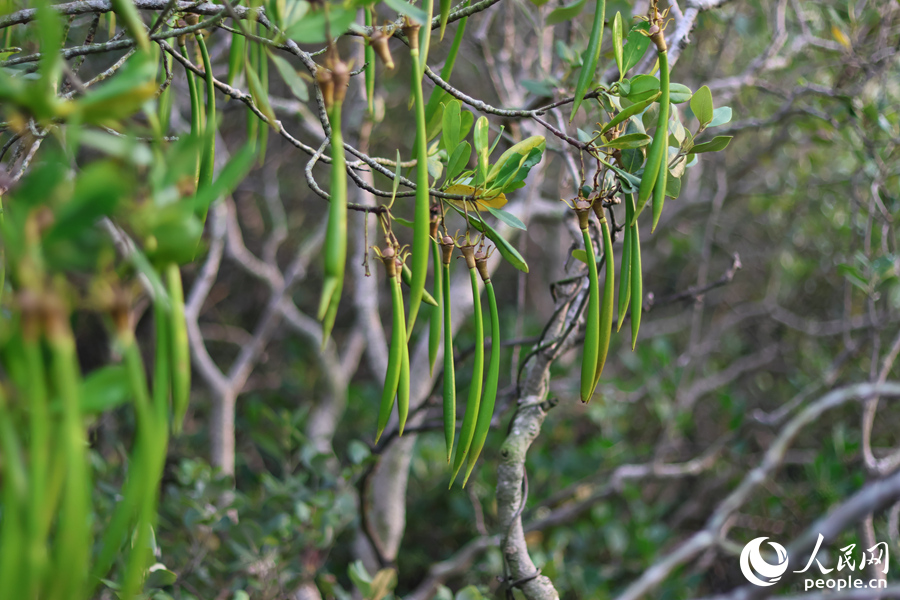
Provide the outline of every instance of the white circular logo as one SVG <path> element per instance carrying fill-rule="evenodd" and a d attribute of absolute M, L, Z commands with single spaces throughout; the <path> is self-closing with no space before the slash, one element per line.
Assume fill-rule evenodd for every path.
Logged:
<path fill-rule="evenodd" d="M 777 564 L 771 564 L 764 560 L 760 551 L 761 544 L 769 538 L 759 537 L 746 544 L 742 551 L 740 558 L 741 571 L 750 583 L 759 586 L 770 586 L 777 582 L 788 568 L 788 557 L 785 548 L 776 542 L 768 542 L 774 550 L 778 561 Z"/>

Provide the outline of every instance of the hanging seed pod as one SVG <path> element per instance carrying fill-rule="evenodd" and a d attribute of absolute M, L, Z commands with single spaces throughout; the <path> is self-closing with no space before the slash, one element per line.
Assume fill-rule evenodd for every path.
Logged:
<path fill-rule="evenodd" d="M 375 53 L 370 38 L 364 46 L 364 53 L 365 69 L 364 73 L 365 83 L 365 90 L 367 105 L 367 111 L 370 119 L 374 119 L 375 112 L 374 101 L 375 67 Z M 367 7 L 363 7 L 365 27 L 371 27 L 373 23 L 371 10 Z"/>
<path fill-rule="evenodd" d="M 652 206 L 653 216 L 651 234 L 655 230 L 660 218 L 664 204 L 668 173 L 668 126 L 670 86 L 667 53 L 665 49 L 665 41 L 660 30 L 653 39 L 661 40 L 662 48 L 659 53 L 660 77 L 660 87 L 661 91 L 660 102 L 660 113 L 657 137 L 662 136 L 667 139 L 663 145 L 658 177 L 652 194 Z"/>
<path fill-rule="evenodd" d="M 619 288 L 617 312 L 618 317 L 616 331 L 620 331 L 625 319 L 629 305 L 631 294 L 631 237 L 632 228 L 626 225 L 623 231 L 623 241 L 622 256 L 619 277 Z M 626 223 L 629 215 L 626 213 Z"/>
<path fill-rule="evenodd" d="M 440 40 L 443 40 L 444 35 L 448 20 L 452 4 L 452 0 L 440 0 L 440 7 L 439 11 L 440 21 Z"/>
<path fill-rule="evenodd" d="M 389 246 L 378 253 L 385 267 L 388 283 L 388 288 L 391 294 L 392 302 L 392 332 L 388 363 L 378 417 L 377 429 L 375 441 L 377 443 L 389 421 L 400 380 L 403 356 L 403 351 L 402 347 L 406 345 L 405 324 L 402 295 L 397 281 L 398 277 L 398 272 L 395 249 Z"/>
<path fill-rule="evenodd" d="M 247 38 L 238 32 L 233 32 L 229 49 L 228 73 L 226 81 L 229 86 L 233 86 L 243 67 L 246 53 Z"/>
<path fill-rule="evenodd" d="M 165 274 L 171 305 L 171 314 L 168 321 L 170 328 L 169 332 L 171 365 L 172 399 L 173 418 L 172 423 L 172 429 L 175 434 L 179 434 L 189 405 L 190 395 L 190 378 L 191 374 L 189 342 L 187 332 L 182 281 L 180 271 L 176 263 L 171 263 L 166 268 Z"/>
<path fill-rule="evenodd" d="M 349 70 L 344 62 L 337 59 L 332 62 L 332 71 L 326 78 L 324 69 L 317 70 L 317 78 L 322 89 L 331 124 L 331 142 L 332 160 L 330 205 L 325 245 L 325 279 L 317 317 L 323 322 L 323 349 L 330 336 L 336 317 L 342 290 L 346 258 L 347 234 L 347 178 L 341 124 L 342 105 L 349 79 Z"/>
<path fill-rule="evenodd" d="M 585 337 L 582 360 L 580 393 L 582 402 L 588 403 L 592 394 L 598 355 L 600 334 L 600 299 L 596 260 L 589 227 L 590 217 L 590 205 L 586 200 L 579 198 L 575 203 L 575 208 L 579 221 L 579 226 L 582 232 L 587 259 L 589 283 L 589 292 L 587 309 L 585 315 Z"/>
<path fill-rule="evenodd" d="M 591 395 L 598 385 L 607 358 L 612 330 L 613 317 L 615 280 L 614 260 L 610 228 L 603 208 L 601 199 L 597 198 L 593 204 L 594 211 L 598 218 L 600 223 L 604 246 L 605 278 L 603 293 L 600 304 L 600 317 L 597 362 Z"/>
<path fill-rule="evenodd" d="M 82 422 L 80 393 L 81 381 L 74 340 L 69 324 L 69 313 L 60 297 L 52 295 L 46 299 L 45 330 L 51 358 L 50 381 L 62 406 L 62 422 L 57 441 L 64 465 L 65 479 L 55 540 L 56 551 L 51 568 L 56 575 L 48 597 L 66 597 L 69 590 L 81 590 L 87 581 L 89 552 L 93 542 L 90 526 L 91 504 L 91 485 L 86 452 L 87 446 Z"/>
<path fill-rule="evenodd" d="M 394 70 L 395 66 L 389 46 L 389 40 L 392 36 L 392 33 L 386 33 L 380 29 L 376 29 L 368 41 L 368 47 L 371 48 L 384 64 L 387 69 Z"/>
<path fill-rule="evenodd" d="M 409 351 L 404 323 L 402 314 L 398 322 L 404 329 L 400 338 L 401 357 L 400 374 L 397 393 L 398 415 L 399 422 L 398 429 L 398 435 L 402 435 L 408 417 L 410 401 L 410 370 Z M 400 283 L 400 278 L 395 277 L 395 285 L 399 299 L 401 314 L 403 309 L 402 293 Z M 398 269 L 402 269 L 404 265 L 402 261 L 398 258 L 396 261 Z"/>
<path fill-rule="evenodd" d="M 452 455 L 455 430 L 456 408 L 455 373 L 454 368 L 450 283 L 450 266 L 455 245 L 452 239 L 448 236 L 444 236 L 441 241 L 442 251 L 443 304 L 444 356 L 443 391 L 443 414 L 445 439 L 447 450 L 447 460 L 450 464 Z"/>
<path fill-rule="evenodd" d="M 401 276 L 402 283 L 408 287 L 411 287 L 412 273 L 408 266 L 404 263 L 402 267 Z M 435 307 L 440 306 L 434 296 L 426 290 L 424 290 L 422 300 L 425 303 Z"/>
<path fill-rule="evenodd" d="M 631 228 L 631 315 L 632 351 L 635 347 L 641 320 L 642 308 L 642 286 L 641 255 L 639 234 L 639 230 L 636 222 Z"/>
<path fill-rule="evenodd" d="M 660 105 L 657 129 L 648 153 L 640 185 L 635 213 L 629 225 L 634 223 L 650 198 L 660 179 L 661 165 L 665 165 L 668 151 L 668 124 L 670 105 L 670 89 L 667 49 L 663 35 L 661 22 L 655 5 L 653 11 L 654 17 L 651 22 L 650 38 L 657 46 L 660 69 L 660 95 L 658 100 Z M 659 200 L 655 213 L 661 213 L 663 202 Z M 665 190 L 665 181 L 661 182 L 662 200 L 664 200 Z M 658 214 L 654 220 L 654 228 L 658 218 Z"/>
<path fill-rule="evenodd" d="M 59 496 L 49 489 L 51 449 L 51 421 L 48 408 L 47 377 L 44 355 L 40 341 L 43 306 L 41 295 L 26 288 L 20 292 L 16 298 L 22 321 L 22 352 L 28 384 L 25 395 L 30 413 L 29 468 L 28 478 L 32 502 L 42 502 L 41 508 L 31 507 L 27 512 L 28 523 L 29 551 L 31 566 L 27 573 L 27 580 L 25 588 L 29 592 L 22 597 L 35 598 L 40 596 L 40 574 L 44 573 L 49 558 L 46 549 L 47 536 L 56 508 L 56 502 L 50 499 Z M 1 542 L 1 547 L 17 547 Z M 12 456 L 5 448 L 4 455 Z M 7 580 L 0 574 L 0 582 Z M 16 519 L 3 519 L 10 522 Z"/>
<path fill-rule="evenodd" d="M 409 39 L 412 63 L 411 85 L 414 95 L 416 126 L 416 188 L 411 269 L 412 273 L 409 300 L 409 311 L 406 334 L 411 336 L 423 294 L 428 266 L 430 219 L 430 206 L 429 177 L 427 163 L 427 143 L 424 100 L 421 79 L 418 40 L 419 25 L 408 21 L 403 31 Z"/>
<path fill-rule="evenodd" d="M 200 50 L 205 73 L 206 91 L 206 104 L 205 111 L 206 121 L 203 133 L 203 140 L 198 177 L 198 190 L 202 190 L 212 185 L 215 156 L 215 140 L 217 128 L 216 105 L 214 79 L 208 50 L 202 35 L 198 33 L 195 37 Z M 207 209 L 203 207 L 201 216 L 201 221 L 205 222 Z"/>
<path fill-rule="evenodd" d="M 466 473 L 463 483 L 465 487 L 485 443 L 490 427 L 498 389 L 500 365 L 500 342 L 499 317 L 494 289 L 487 268 L 487 256 L 481 252 L 476 252 L 475 257 L 476 267 L 487 291 L 490 316 L 491 338 L 491 352 L 487 375 L 485 381 L 483 395 L 479 409 L 473 439 L 469 450 Z"/>
<path fill-rule="evenodd" d="M 572 112 L 570 118 L 570 123 L 577 112 L 590 85 L 594 79 L 602 45 L 606 0 L 597 0 L 595 8 L 594 19 L 587 49 L 584 55 L 584 63 L 581 69 L 576 85 Z"/>
<path fill-rule="evenodd" d="M 201 135 L 201 109 L 199 97 L 198 85 L 193 72 L 185 67 L 186 79 L 187 79 L 191 110 L 191 136 L 198 140 Z M 186 40 L 180 39 L 180 50 L 183 57 L 189 60 L 189 56 L 185 41 Z M 198 179 L 201 154 L 198 154 L 196 158 L 197 164 L 194 177 Z"/>
<path fill-rule="evenodd" d="M 438 227 L 440 212 L 435 210 L 436 206 L 432 205 L 431 238 L 433 265 L 433 278 L 434 292 L 433 296 L 437 301 L 437 305 L 430 315 L 429 332 L 429 372 L 432 376 L 440 344 L 443 294 L 442 290 L 443 286 L 441 253 L 438 240 Z"/>
<path fill-rule="evenodd" d="M 473 321 L 475 329 L 473 364 L 473 370 L 464 417 L 453 463 L 453 471 L 449 487 L 453 484 L 470 449 L 475 431 L 475 426 L 481 403 L 483 371 L 484 363 L 484 332 L 480 293 L 479 288 L 474 245 L 462 245 L 461 250 L 470 273 L 473 301 Z"/>
<path fill-rule="evenodd" d="M 29 504 L 28 491 L 28 481 L 21 443 L 12 418 L 7 408 L 7 402 L 1 386 L 0 388 L 0 450 L 3 456 L 2 475 L 2 497 L 4 518 L 0 522 L 0 546 L 15 550 L 4 553 L 3 559 L 0 563 L 0 597 L 7 598 L 26 597 L 21 590 L 27 589 L 28 564 L 25 559 L 29 555 L 18 550 L 26 548 L 26 524 L 29 519 L 29 513 L 36 512 Z"/>

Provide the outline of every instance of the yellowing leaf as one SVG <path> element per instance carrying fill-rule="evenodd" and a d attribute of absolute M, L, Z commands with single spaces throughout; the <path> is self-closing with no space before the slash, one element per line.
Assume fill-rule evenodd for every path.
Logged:
<path fill-rule="evenodd" d="M 483 195 L 485 190 L 479 190 L 476 196 L 476 188 L 472 186 L 460 184 L 454 184 L 444 191 L 449 194 L 471 196 L 475 196 L 475 200 L 478 205 L 477 207 L 480 211 L 483 207 L 500 208 L 507 204 L 507 199 L 503 193 L 491 193 L 486 197 Z M 460 210 L 467 210 L 472 211 L 476 210 L 475 204 L 471 201 L 466 201 L 444 198 L 445 201 L 450 203 Z"/>
<path fill-rule="evenodd" d="M 844 48 L 849 49 L 851 48 L 851 43 L 849 39 L 844 32 L 835 25 L 832 25 L 831 31 L 836 41 L 841 44 Z"/>
<path fill-rule="evenodd" d="M 528 138 L 514 145 L 503 153 L 490 170 L 487 179 L 488 182 L 492 181 L 499 173 L 501 169 L 509 158 L 515 154 L 519 154 L 526 157 L 533 148 L 539 147 L 543 150 L 545 146 L 545 137 L 538 135 Z"/>

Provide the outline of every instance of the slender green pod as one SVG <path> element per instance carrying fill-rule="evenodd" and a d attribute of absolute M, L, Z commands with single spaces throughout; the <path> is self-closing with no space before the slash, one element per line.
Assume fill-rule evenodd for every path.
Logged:
<path fill-rule="evenodd" d="M 330 74 L 323 69 L 319 70 L 319 83 L 323 88 L 331 126 L 331 145 L 332 157 L 330 205 L 324 252 L 325 278 L 317 317 L 323 322 L 322 348 L 326 345 L 334 325 L 343 285 L 347 246 L 347 177 L 345 165 L 345 154 L 341 129 L 341 111 L 349 77 L 349 69 L 346 64 L 339 60 L 334 60 Z"/>
<path fill-rule="evenodd" d="M 632 351 L 635 348 L 641 319 L 642 307 L 642 274 L 639 229 L 636 223 L 631 226 L 631 316 Z"/>
<path fill-rule="evenodd" d="M 408 23 L 404 30 L 410 42 L 410 53 L 412 60 L 412 85 L 414 94 L 416 129 L 416 187 L 411 271 L 412 275 L 409 298 L 409 311 L 406 330 L 409 337 L 412 333 L 423 295 L 427 273 L 429 248 L 430 210 L 429 178 L 427 164 L 427 144 L 425 114 L 418 43 L 419 25 Z"/>
<path fill-rule="evenodd" d="M 260 128 L 260 121 L 256 115 L 249 111 L 244 111 L 247 118 L 247 139 L 251 147 L 258 149 L 259 134 Z M 258 43 L 247 40 L 246 60 L 252 65 L 256 65 L 259 59 L 258 56 L 261 50 Z M 251 21 L 246 23 L 247 31 L 251 34 L 256 34 L 257 24 Z"/>
<path fill-rule="evenodd" d="M 472 289 L 473 303 L 473 321 L 475 328 L 473 363 L 473 368 L 465 412 L 456 449 L 456 453 L 453 463 L 453 471 L 449 487 L 453 484 L 469 452 L 475 431 L 475 427 L 481 404 L 484 362 L 484 328 L 480 294 L 474 247 L 468 245 L 461 248 L 469 270 Z"/>
<path fill-rule="evenodd" d="M 441 71 L 441 77 L 444 81 L 448 81 L 452 73 L 465 33 L 468 17 L 464 17 L 458 21 L 457 29 L 450 49 Z M 435 87 L 430 96 L 426 109 L 426 125 L 430 123 L 447 92 L 440 88 Z M 468 6 L 468 1 L 463 6 Z"/>
<path fill-rule="evenodd" d="M 3 458 L 0 474 L 2 481 L 3 518 L 0 522 L 0 547 L 7 549 L 0 563 L 0 598 L 22 598 L 29 597 L 26 591 L 29 586 L 27 580 L 29 568 L 28 553 L 20 551 L 26 548 L 27 531 L 26 525 L 29 521 L 29 513 L 36 511 L 29 501 L 28 479 L 20 441 L 7 407 L 5 396 L 0 386 L 0 448 Z"/>
<path fill-rule="evenodd" d="M 199 139 L 201 135 L 201 109 L 196 78 L 191 70 L 185 68 L 187 82 L 190 100 L 191 114 L 191 127 L 190 132 L 192 137 Z M 184 39 L 180 39 L 180 50 L 183 57 L 189 60 L 189 54 Z M 197 165 L 195 173 L 195 177 L 199 177 L 200 155 L 197 155 Z"/>
<path fill-rule="evenodd" d="M 201 54 L 205 73 L 206 91 L 206 104 L 205 111 L 206 121 L 203 134 L 203 140 L 198 177 L 198 189 L 204 189 L 212 184 L 215 156 L 215 140 L 217 128 L 216 103 L 214 80 L 209 53 L 203 35 L 199 32 L 195 35 Z M 201 220 L 205 221 L 207 208 L 203 207 L 202 211 Z"/>
<path fill-rule="evenodd" d="M 268 99 L 269 93 L 269 63 L 267 54 L 261 47 L 257 55 L 258 59 L 258 75 L 263 96 Z M 268 139 L 271 127 L 260 127 L 259 132 L 259 145 L 258 164 L 263 165 L 265 161 Z M 343 85 L 344 89 L 346 89 L 346 84 Z"/>
<path fill-rule="evenodd" d="M 430 48 L 430 42 L 432 30 L 432 25 L 434 6 L 434 0 L 423 0 L 423 7 L 426 13 L 426 19 L 423 24 L 419 29 L 419 75 L 420 83 L 424 76 L 425 66 L 426 66 Z"/>
<path fill-rule="evenodd" d="M 623 230 L 623 240 L 622 257 L 620 266 L 619 281 L 619 287 L 617 311 L 618 318 L 616 328 L 617 332 L 620 331 L 625 319 L 629 305 L 631 292 L 631 281 L 630 277 L 631 265 L 631 227 L 626 225 Z M 631 215 L 626 215 L 626 218 Z"/>
<path fill-rule="evenodd" d="M 443 40 L 444 35 L 450 12 L 452 3 L 452 0 L 440 0 L 439 14 L 440 18 L 440 40 Z"/>
<path fill-rule="evenodd" d="M 158 426 L 164 426 L 163 422 L 158 425 L 150 401 L 144 367 L 139 348 L 134 339 L 130 331 L 121 336 L 124 349 L 124 361 L 137 414 L 138 443 L 132 468 L 142 481 L 136 486 L 141 490 L 137 504 L 138 514 L 133 542 L 129 553 L 123 578 L 121 593 L 123 598 L 132 598 L 139 592 L 143 574 L 151 559 L 149 541 L 153 518 L 152 510 L 156 504 L 153 500 L 157 492 L 154 486 L 157 480 L 155 476 L 155 433 Z"/>
<path fill-rule="evenodd" d="M 668 141 L 668 124 L 670 105 L 670 93 L 668 59 L 665 40 L 658 24 L 652 24 L 650 38 L 657 44 L 660 72 L 659 118 L 655 135 L 648 152 L 638 194 L 638 200 L 633 218 L 629 225 L 636 221 L 652 194 L 660 177 L 660 167 L 667 155 Z M 665 190 L 663 184 L 662 191 L 664 197 Z"/>
<path fill-rule="evenodd" d="M 434 297 L 438 303 L 435 309 L 431 311 L 429 327 L 429 362 L 430 374 L 432 376 L 440 344 L 443 294 L 442 291 L 443 283 L 441 261 L 441 254 L 438 241 L 438 220 L 434 219 L 431 224 L 431 237 L 433 264 L 433 273 Z"/>
<path fill-rule="evenodd" d="M 601 201 L 597 199 L 594 203 L 594 210 L 598 217 L 600 224 L 604 246 L 605 278 L 602 298 L 600 304 L 600 317 L 597 361 L 592 390 L 592 395 L 598 384 L 603 371 L 608 354 L 612 330 L 613 321 L 615 278 L 615 264 L 613 252 L 611 234 L 608 222 L 605 216 Z"/>
<path fill-rule="evenodd" d="M 587 49 L 584 56 L 585 60 L 579 75 L 576 85 L 572 111 L 570 118 L 571 122 L 581 104 L 589 86 L 595 76 L 601 50 L 605 17 L 606 0 L 597 0 L 592 28 Z"/>
<path fill-rule="evenodd" d="M 661 51 L 659 55 L 661 88 L 662 92 L 661 99 L 660 119 L 657 131 L 657 137 L 662 136 L 666 139 L 662 150 L 662 159 L 659 166 L 659 174 L 652 194 L 652 216 L 653 214 L 651 233 L 655 230 L 660 218 L 663 208 L 668 175 L 668 139 L 669 71 L 666 51 Z M 663 101 L 667 107 L 663 112 Z M 665 111 L 665 119 L 662 118 Z"/>
<path fill-rule="evenodd" d="M 487 256 L 480 252 L 476 254 L 476 265 L 486 289 L 490 316 L 491 338 L 491 351 L 487 374 L 484 385 L 484 389 L 476 423 L 474 436 L 469 450 L 466 473 L 463 483 L 464 488 L 483 448 L 490 428 L 498 389 L 500 366 L 500 339 L 499 316 L 495 293 L 487 268 Z"/>
<path fill-rule="evenodd" d="M 229 50 L 228 71 L 226 81 L 229 86 L 233 86 L 235 81 L 240 74 L 243 67 L 245 58 L 247 41 L 244 35 L 236 31 L 232 33 L 231 44 Z"/>
<path fill-rule="evenodd" d="M 450 265 L 455 244 L 450 236 L 444 236 L 441 243 L 442 247 L 442 273 L 444 349 L 443 398 L 443 412 L 445 440 L 447 449 L 447 460 L 449 465 L 451 460 L 455 430 L 456 412 L 455 372 L 454 367 L 450 283 Z"/>
<path fill-rule="evenodd" d="M 585 316 L 585 337 L 582 361 L 580 394 L 582 402 L 587 403 L 591 398 L 597 365 L 598 348 L 600 337 L 600 294 L 595 254 L 590 234 L 589 225 L 590 208 L 586 201 L 579 199 L 575 205 L 583 238 L 587 259 L 589 282 L 589 292 L 587 310 Z"/>
<path fill-rule="evenodd" d="M 406 345 L 405 322 L 402 293 L 398 281 L 398 272 L 395 252 L 393 248 L 388 247 L 380 254 L 387 273 L 388 285 L 392 300 L 392 333 L 388 363 L 380 405 L 375 442 L 377 443 L 388 423 L 398 391 L 401 376 L 403 357 L 403 349 Z"/>
<path fill-rule="evenodd" d="M 364 48 L 365 72 L 365 88 L 368 114 L 370 118 L 374 118 L 374 95 L 375 73 L 375 51 L 371 44 L 367 43 Z M 364 22 L 366 27 L 372 27 L 373 21 L 371 11 L 369 7 L 363 7 L 364 17 Z"/>
<path fill-rule="evenodd" d="M 131 0 L 112 0 L 112 8 L 116 15 L 120 17 L 125 27 L 142 51 L 146 52 L 150 52 L 150 40 L 135 3 Z"/>
<path fill-rule="evenodd" d="M 408 287 L 411 286 L 412 274 L 408 266 L 404 262 L 401 274 L 402 283 Z M 423 294 L 422 301 L 430 305 L 435 307 L 439 306 L 438 302 L 434 296 L 426 290 L 423 290 Z"/>
<path fill-rule="evenodd" d="M 46 335 L 51 357 L 51 383 L 62 404 L 62 426 L 60 431 L 59 452 L 64 455 L 65 471 L 65 481 L 55 540 L 55 554 L 52 567 L 55 577 L 49 597 L 67 597 L 71 590 L 82 590 L 87 580 L 88 568 L 92 545 L 92 535 L 90 526 L 91 504 L 91 483 L 86 450 L 87 446 L 82 420 L 80 394 L 80 370 L 78 366 L 74 338 L 69 326 L 68 313 L 63 307 L 61 300 L 53 299 L 47 316 Z"/>
<path fill-rule="evenodd" d="M 162 92 L 158 99 L 158 111 L 157 113 L 161 137 L 167 135 L 170 125 L 172 111 L 174 103 L 174 98 L 171 81 Z M 168 54 L 162 52 L 161 57 L 165 67 L 164 72 L 171 68 L 170 61 Z"/>
<path fill-rule="evenodd" d="M 172 429 L 175 434 L 180 433 L 189 404 L 191 383 L 190 379 L 191 375 L 189 342 L 187 333 L 183 289 L 180 271 L 177 264 L 171 262 L 166 268 L 165 275 L 168 293 L 170 298 L 171 312 L 169 320 L 169 341 L 170 345 L 172 406 L 173 411 Z"/>
<path fill-rule="evenodd" d="M 401 336 L 401 358 L 400 375 L 398 385 L 397 395 L 398 417 L 399 421 L 398 430 L 398 435 L 402 435 L 409 414 L 410 398 L 410 368 L 409 351 L 404 321 L 402 317 L 398 322 L 404 329 Z M 395 278 L 395 285 L 398 290 L 399 301 L 402 312 L 403 307 L 402 292 L 399 278 Z M 398 260 L 398 267 L 402 266 L 402 262 Z"/>
<path fill-rule="evenodd" d="M 38 503 L 48 498 L 48 484 L 51 444 L 51 421 L 48 412 L 45 363 L 40 341 L 36 299 L 32 293 L 21 293 L 18 300 L 22 309 L 23 336 L 22 351 L 28 379 L 27 396 L 30 414 L 29 423 L 29 465 L 28 480 L 32 502 Z M 30 567 L 27 573 L 27 598 L 38 597 L 48 559 L 46 541 L 53 513 L 52 506 L 45 511 L 34 507 L 27 511 L 28 523 L 28 560 Z"/>

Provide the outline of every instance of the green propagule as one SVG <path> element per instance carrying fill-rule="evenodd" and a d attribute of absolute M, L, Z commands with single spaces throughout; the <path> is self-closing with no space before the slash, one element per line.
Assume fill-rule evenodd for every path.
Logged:
<path fill-rule="evenodd" d="M 333 45 L 329 50 L 329 69 L 320 67 L 316 72 L 317 82 L 322 92 L 331 130 L 331 157 L 332 161 L 331 176 L 330 203 L 326 233 L 324 257 L 325 275 L 317 317 L 323 322 L 322 348 L 327 344 L 333 328 L 343 287 L 347 248 L 347 176 L 345 166 L 345 154 L 341 129 L 342 106 L 350 76 L 349 68 L 337 55 Z"/>

